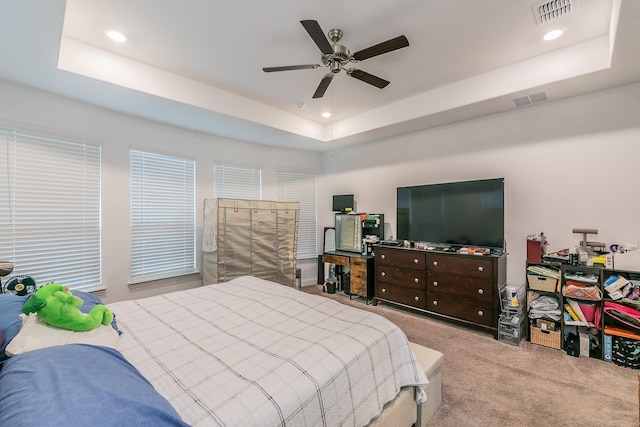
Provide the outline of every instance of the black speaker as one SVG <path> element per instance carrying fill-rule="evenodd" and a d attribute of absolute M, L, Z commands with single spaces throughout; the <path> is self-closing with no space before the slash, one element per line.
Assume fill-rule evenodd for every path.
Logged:
<path fill-rule="evenodd" d="M 335 227 L 325 227 L 323 237 L 323 252 L 335 252 Z"/>

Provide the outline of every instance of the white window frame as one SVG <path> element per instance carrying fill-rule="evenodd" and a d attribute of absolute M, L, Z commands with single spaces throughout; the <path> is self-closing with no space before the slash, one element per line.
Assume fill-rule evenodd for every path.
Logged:
<path fill-rule="evenodd" d="M 255 200 L 262 200 L 262 174 L 261 169 L 248 167 L 225 164 L 214 164 L 214 198 L 225 198 Z"/>
<path fill-rule="evenodd" d="M 297 250 L 297 259 L 317 258 L 317 174 L 308 172 L 277 171 L 277 201 L 292 201 L 300 203 Z"/>
<path fill-rule="evenodd" d="M 74 289 L 94 290 L 102 287 L 101 239 L 101 145 L 54 136 L 20 130 L 0 128 L 0 259 L 14 263 L 14 270 L 9 277 L 25 275 L 31 276 L 38 286 L 54 281 Z"/>
<path fill-rule="evenodd" d="M 196 165 L 194 160 L 130 149 L 131 247 L 131 267 L 130 276 L 131 284 L 196 273 L 196 237 L 195 180 Z"/>

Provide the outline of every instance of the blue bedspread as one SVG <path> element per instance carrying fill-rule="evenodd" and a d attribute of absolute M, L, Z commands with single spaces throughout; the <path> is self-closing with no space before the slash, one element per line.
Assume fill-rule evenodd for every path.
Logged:
<path fill-rule="evenodd" d="M 151 385 L 119 352 L 109 348 L 79 344 L 70 344 L 27 352 L 9 359 L 0 370 L 0 426 L 97 426 L 187 426 L 172 407 Z"/>

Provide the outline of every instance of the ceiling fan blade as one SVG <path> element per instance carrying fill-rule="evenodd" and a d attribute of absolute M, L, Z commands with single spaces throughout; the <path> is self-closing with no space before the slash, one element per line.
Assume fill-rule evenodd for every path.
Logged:
<path fill-rule="evenodd" d="M 300 21 L 303 26 L 320 50 L 324 54 L 334 54 L 333 49 L 320 26 L 317 21 L 313 20 L 304 20 Z"/>
<path fill-rule="evenodd" d="M 390 82 L 381 78 L 361 70 L 355 69 L 347 71 L 350 76 L 377 87 L 381 89 L 386 87 Z"/>
<path fill-rule="evenodd" d="M 323 97 L 333 78 L 333 73 L 329 73 L 324 76 L 316 90 L 313 96 L 313 98 L 319 98 Z"/>
<path fill-rule="evenodd" d="M 284 71 L 295 70 L 312 69 L 316 69 L 320 67 L 320 65 L 318 64 L 308 64 L 306 65 L 298 65 L 286 66 L 268 67 L 264 67 L 263 70 L 265 72 L 273 72 Z"/>
<path fill-rule="evenodd" d="M 409 46 L 408 39 L 403 35 L 397 37 L 359 51 L 353 54 L 353 59 L 360 61 L 396 50 L 402 48 Z"/>

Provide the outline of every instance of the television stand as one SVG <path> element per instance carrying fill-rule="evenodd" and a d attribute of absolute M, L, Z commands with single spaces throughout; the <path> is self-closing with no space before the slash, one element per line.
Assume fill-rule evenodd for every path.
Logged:
<path fill-rule="evenodd" d="M 495 339 L 498 339 L 498 319 L 500 308 L 499 286 L 506 283 L 506 255 L 482 255 L 462 254 L 432 250 L 428 251 L 416 249 L 385 246 L 375 247 L 375 295 L 373 301 L 374 305 L 381 301 L 397 305 L 460 324 L 493 333 Z"/>
<path fill-rule="evenodd" d="M 373 299 L 374 293 L 374 257 L 353 252 L 341 251 L 335 251 L 331 252 L 326 252 L 321 255 L 322 264 L 326 263 L 335 264 L 337 268 L 336 274 L 340 289 L 345 291 L 343 286 L 345 273 L 344 268 L 349 267 L 349 287 L 348 294 L 350 297 L 365 297 L 367 305 Z M 324 268 L 321 269 L 324 275 Z M 323 282 L 325 277 L 322 277 Z"/>

